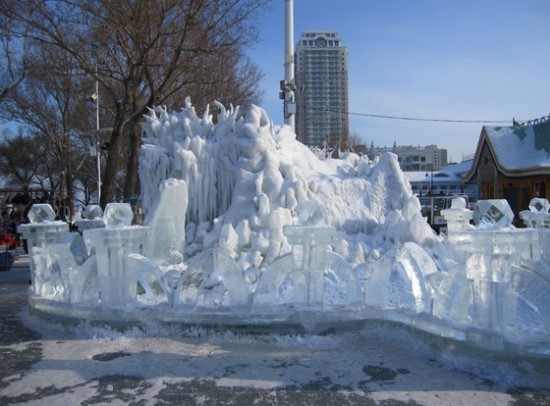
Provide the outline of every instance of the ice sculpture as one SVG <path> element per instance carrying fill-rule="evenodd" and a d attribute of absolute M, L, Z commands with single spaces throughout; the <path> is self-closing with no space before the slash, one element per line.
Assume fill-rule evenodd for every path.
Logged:
<path fill-rule="evenodd" d="M 545 269 L 538 264 L 541 258 L 540 235 L 535 228 L 517 229 L 510 227 L 513 215 L 506 201 L 499 200 L 477 201 L 473 218 L 478 213 L 478 228 L 466 227 L 460 219 L 461 227 L 451 224 L 456 218 L 457 208 L 448 209 L 443 213 L 449 223 L 449 239 L 459 251 L 465 255 L 464 260 L 444 280 L 434 301 L 434 315 L 441 318 L 468 325 L 475 330 L 469 330 L 471 340 L 479 340 L 496 347 L 503 346 L 503 335 L 508 331 L 527 331 L 531 327 L 535 337 L 540 334 L 539 328 L 546 329 L 548 325 L 548 318 L 545 314 L 549 308 L 550 302 L 544 301 L 532 306 L 532 300 L 540 295 L 534 290 L 526 295 L 525 284 L 538 279 L 541 285 L 547 285 L 548 279 L 541 272 Z M 528 327 L 528 320 L 540 320 L 540 325 Z M 486 336 L 492 336 L 490 341 Z M 497 334 L 498 339 L 492 335 Z"/>
<path fill-rule="evenodd" d="M 253 106 L 241 116 L 238 109 L 221 107 L 215 124 L 208 108 L 200 118 L 188 100 L 184 109 L 173 114 L 162 108 L 151 109 L 143 124 L 144 140 L 140 158 L 141 201 L 145 215 L 145 226 L 131 225 L 133 213 L 128 204 L 110 203 L 103 213 L 97 205 L 86 208 L 77 224 L 79 232 L 69 233 L 67 224 L 55 220 L 50 206 L 34 205 L 29 216 L 32 223 L 18 227 L 30 247 L 32 284 L 28 300 L 34 313 L 116 324 L 149 322 L 209 325 L 252 329 L 292 327 L 308 331 L 322 331 L 349 323 L 355 326 L 375 318 L 395 321 L 435 334 L 494 350 L 544 355 L 550 354 L 550 274 L 548 263 L 550 256 L 550 205 L 544 198 L 531 201 L 530 210 L 520 214 L 527 228 L 514 228 L 512 211 L 505 200 L 479 201 L 471 212 L 460 197 L 443 214 L 448 222 L 448 237 L 438 237 L 422 217 L 420 207 L 393 154 L 387 153 L 373 161 L 353 154 L 323 162 L 297 140 L 288 127 L 274 127 L 263 110 Z"/>

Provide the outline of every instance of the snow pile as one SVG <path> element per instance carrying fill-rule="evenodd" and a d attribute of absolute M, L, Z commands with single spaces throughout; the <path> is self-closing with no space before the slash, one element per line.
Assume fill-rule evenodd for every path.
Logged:
<path fill-rule="evenodd" d="M 218 103 L 220 111 L 216 124 L 208 109 L 200 118 L 189 100 L 180 112 L 169 112 L 160 106 L 150 111 L 143 126 L 144 140 L 140 160 L 142 204 L 146 216 L 150 212 L 161 183 L 168 178 L 183 179 L 188 186 L 188 197 L 185 258 L 189 258 L 217 245 L 228 249 L 243 270 L 252 267 L 258 269 L 265 267 L 278 257 L 291 251 L 283 232 L 283 226 L 298 223 L 296 211 L 300 204 L 309 201 L 318 204 L 320 214 L 305 223 L 335 227 L 338 231 L 329 249 L 341 255 L 352 265 L 363 263 L 369 258 L 378 259 L 384 253 L 406 242 L 413 242 L 427 249 L 441 249 L 441 242 L 421 216 L 420 206 L 400 168 L 395 155 L 388 152 L 373 163 L 366 157 L 348 154 L 342 159 L 321 160 L 308 148 L 296 140 L 295 135 L 288 126 L 273 126 L 263 109 L 253 106 L 242 117 L 238 108 L 226 109 Z"/>

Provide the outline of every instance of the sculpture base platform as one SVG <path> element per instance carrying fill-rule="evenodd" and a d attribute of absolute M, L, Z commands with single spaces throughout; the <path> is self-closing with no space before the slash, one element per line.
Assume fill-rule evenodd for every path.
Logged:
<path fill-rule="evenodd" d="M 426 315 L 412 314 L 394 309 L 385 311 L 369 308 L 351 308 L 316 309 L 304 307 L 284 306 L 270 306 L 252 311 L 248 308 L 227 310 L 221 309 L 173 309 L 166 303 L 153 306 L 127 308 L 108 308 L 104 306 L 75 306 L 41 298 L 32 294 L 29 297 L 29 312 L 31 316 L 51 324 L 54 328 L 69 329 L 79 329 L 83 326 L 94 328 L 102 328 L 122 333 L 130 331 L 139 331 L 145 335 L 180 334 L 185 335 L 186 331 L 201 329 L 212 331 L 228 331 L 247 334 L 311 334 L 320 335 L 344 333 L 370 328 L 381 323 L 385 324 L 389 323 L 420 335 L 426 343 L 454 347 L 458 345 L 498 356 L 518 356 L 550 360 L 550 349 L 547 344 L 547 338 L 542 336 L 540 342 L 532 339 L 528 342 L 521 337 L 512 338 L 489 331 L 468 327 L 452 325 Z"/>

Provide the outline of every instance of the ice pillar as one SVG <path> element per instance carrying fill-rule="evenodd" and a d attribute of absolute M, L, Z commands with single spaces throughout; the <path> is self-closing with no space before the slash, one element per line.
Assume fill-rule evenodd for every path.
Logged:
<path fill-rule="evenodd" d="M 538 237 L 540 258 L 532 258 L 536 260 L 550 261 L 550 203 L 547 199 L 539 198 L 535 198 L 530 201 L 529 210 L 520 211 L 520 216 L 526 227 L 532 228 L 538 230 Z"/>
<path fill-rule="evenodd" d="M 326 264 L 326 246 L 329 244 L 335 233 L 334 227 L 308 226 L 285 226 L 283 229 L 288 241 L 292 246 L 293 267 L 296 280 L 303 276 L 304 286 L 296 291 L 302 291 L 304 295 L 303 300 L 297 300 L 297 302 L 302 301 L 309 305 L 318 306 L 323 304 L 324 286 L 324 275 Z"/>
<path fill-rule="evenodd" d="M 30 224 L 22 224 L 18 226 L 18 231 L 27 242 L 28 250 L 30 254 L 30 267 L 31 283 L 35 293 L 39 295 L 43 294 L 43 278 L 36 272 L 43 267 L 38 267 L 36 262 L 40 256 L 34 254 L 35 248 L 43 248 L 56 242 L 61 235 L 68 232 L 69 228 L 68 224 L 62 221 L 54 221 L 55 217 L 55 213 L 52 207 L 48 204 L 34 204 L 31 208 L 28 214 Z"/>
<path fill-rule="evenodd" d="M 130 225 L 133 217 L 132 209 L 129 204 L 121 203 L 112 203 L 107 205 L 104 216 L 105 222 L 105 228 L 88 229 L 83 232 L 84 239 L 95 249 L 97 262 L 101 304 L 119 306 L 135 300 L 137 293 L 137 276 L 128 265 L 128 255 L 132 254 L 141 253 L 142 247 L 147 235 L 148 227 Z"/>
<path fill-rule="evenodd" d="M 451 208 L 449 209 L 442 210 L 441 213 L 445 218 L 447 223 L 448 236 L 451 241 L 455 235 L 465 230 L 471 229 L 470 221 L 473 216 L 473 212 L 467 208 L 465 199 L 461 197 L 457 197 L 452 200 Z"/>

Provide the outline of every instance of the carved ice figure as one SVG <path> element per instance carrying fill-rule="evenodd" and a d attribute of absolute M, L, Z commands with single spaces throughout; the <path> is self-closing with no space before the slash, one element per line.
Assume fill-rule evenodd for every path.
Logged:
<path fill-rule="evenodd" d="M 530 211 L 535 212 L 544 213 L 548 213 L 550 209 L 550 203 L 547 199 L 543 198 L 532 198 L 529 204 L 529 207 Z"/>
<path fill-rule="evenodd" d="M 478 229 L 502 229 L 511 226 L 513 221 L 514 215 L 506 199 L 491 199 L 487 200 L 478 200 L 474 207 L 473 219 Z"/>
<path fill-rule="evenodd" d="M 513 293 L 517 298 L 517 307 L 514 312 L 510 312 L 510 317 L 508 327 L 527 335 L 538 336 L 541 341 L 545 340 L 550 333 L 550 276 L 541 272 L 540 269 L 534 269 L 518 268 L 514 274 Z"/>
<path fill-rule="evenodd" d="M 103 211 L 101 207 L 102 206 L 91 204 L 93 205 L 89 205 L 83 210 L 82 217 L 88 220 L 102 219 L 103 215 Z"/>
<path fill-rule="evenodd" d="M 89 205 L 84 208 L 82 214 L 82 218 L 74 222 L 81 234 L 85 230 L 93 228 L 101 228 L 105 226 L 105 222 L 103 218 L 103 211 L 99 205 Z"/>
<path fill-rule="evenodd" d="M 158 265 L 151 260 L 139 254 L 130 254 L 127 259 L 128 263 L 128 268 L 134 272 L 138 285 L 142 291 L 137 295 L 137 299 L 141 302 L 148 305 L 153 305 L 161 303 L 172 303 L 173 291 L 168 280 L 166 281 L 163 273 Z"/>
<path fill-rule="evenodd" d="M 343 257 L 333 252 L 326 251 L 326 262 L 324 276 L 324 296 L 323 303 L 324 307 L 353 306 L 362 305 L 364 301 L 359 281 L 353 269 Z"/>
<path fill-rule="evenodd" d="M 50 223 L 54 221 L 56 216 L 54 211 L 50 204 L 34 204 L 29 211 L 28 216 L 30 223 L 37 224 Z"/>
<path fill-rule="evenodd" d="M 133 213 L 130 205 L 125 203 L 111 203 L 106 206 L 104 215 L 105 223 L 105 228 L 90 229 L 83 232 L 83 236 L 86 242 L 95 249 L 97 260 L 98 274 L 100 289 L 101 303 L 105 305 L 120 306 L 124 305 L 135 300 L 137 291 L 137 277 L 128 264 L 127 258 L 129 254 L 140 253 L 148 231 L 148 227 L 138 226 L 131 226 Z"/>
<path fill-rule="evenodd" d="M 83 294 L 79 288 L 85 284 L 80 280 L 87 278 L 87 275 L 81 271 L 80 266 L 88 259 L 87 250 L 83 238 L 79 233 L 71 232 L 59 236 L 55 243 L 50 244 L 47 248 L 48 254 L 51 259 L 50 272 L 59 272 L 63 286 L 63 298 L 60 300 L 76 303 L 80 301 L 80 296 Z"/>
<path fill-rule="evenodd" d="M 68 233 L 59 233 L 55 241 L 45 247 L 37 247 L 33 249 L 36 274 L 36 293 L 40 296 L 58 301 L 67 302 L 71 304 L 96 303 L 99 295 L 99 290 L 97 280 L 97 268 L 95 264 L 95 257 L 88 258 L 87 248 L 81 235 L 75 231 Z"/>
<path fill-rule="evenodd" d="M 65 287 L 59 266 L 54 260 L 50 254 L 48 247 L 34 246 L 31 251 L 31 259 L 32 267 L 31 271 L 32 291 L 38 296 L 54 300 L 65 301 L 66 295 Z"/>
<path fill-rule="evenodd" d="M 216 248 L 194 256 L 178 283 L 174 296 L 174 307 L 209 308 L 236 308 L 249 306 L 251 302 L 251 293 L 243 273 L 233 258 L 224 249 Z"/>
<path fill-rule="evenodd" d="M 437 269 L 433 260 L 423 248 L 412 242 L 408 242 L 389 251 L 377 261 L 365 287 L 365 303 L 370 306 L 376 307 L 382 310 L 400 308 L 408 309 L 417 313 L 431 311 L 431 304 L 430 287 L 425 280 L 428 276 L 436 273 Z"/>
<path fill-rule="evenodd" d="M 113 228 L 127 227 L 131 225 L 133 217 L 133 212 L 130 205 L 125 203 L 112 203 L 107 205 L 104 214 L 104 218 L 106 227 Z"/>
<path fill-rule="evenodd" d="M 167 265 L 182 262 L 185 248 L 185 223 L 188 201 L 187 185 L 185 181 L 172 178 L 162 182 L 159 188 L 159 193 L 151 211 L 146 217 L 144 225 L 150 227 L 145 248 L 145 256 L 154 261 L 160 265 Z"/>
<path fill-rule="evenodd" d="M 445 277 L 436 290 L 433 303 L 432 314 L 437 317 L 444 320 L 457 323 L 471 323 L 470 313 L 471 299 L 469 282 L 466 276 L 466 271 L 465 264 L 461 263 L 448 272 Z"/>

